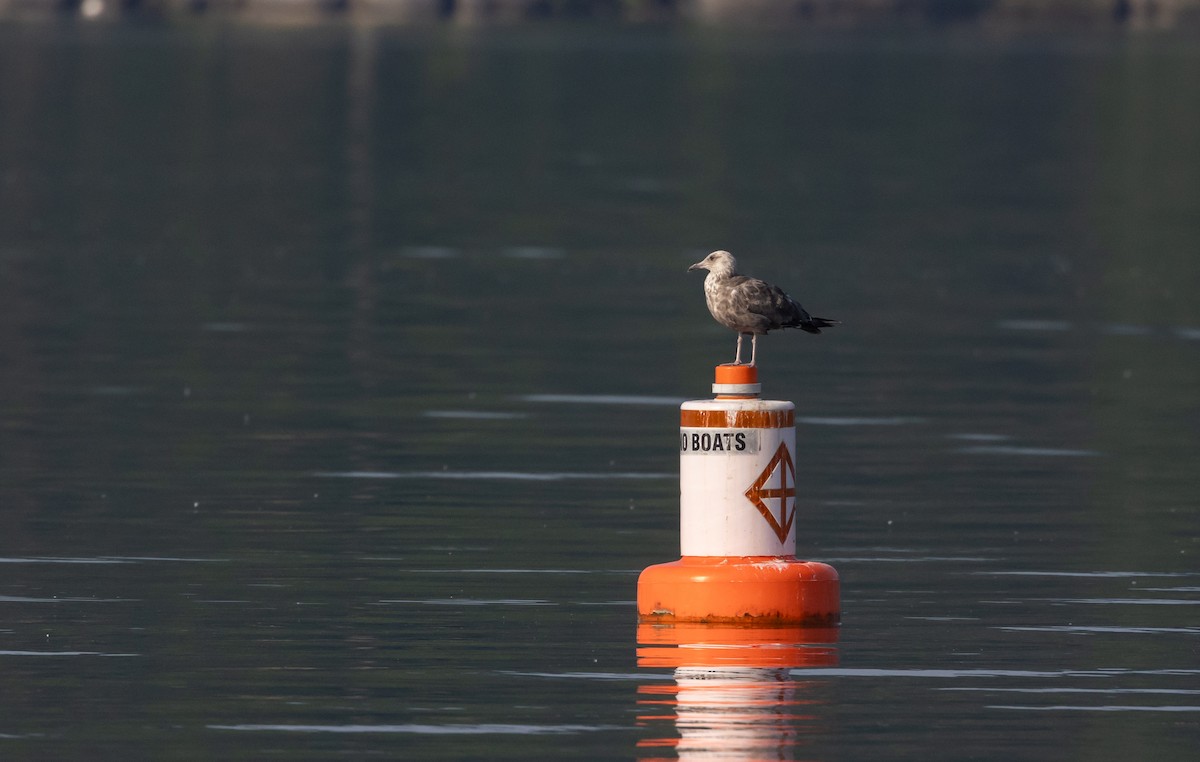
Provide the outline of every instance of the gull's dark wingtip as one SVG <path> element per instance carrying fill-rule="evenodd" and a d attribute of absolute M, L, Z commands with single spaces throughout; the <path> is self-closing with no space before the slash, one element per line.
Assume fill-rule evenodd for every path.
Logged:
<path fill-rule="evenodd" d="M 814 334 L 819 334 L 822 328 L 833 327 L 841 324 L 840 320 L 812 317 L 807 321 L 802 323 L 797 326 L 802 330 Z"/>

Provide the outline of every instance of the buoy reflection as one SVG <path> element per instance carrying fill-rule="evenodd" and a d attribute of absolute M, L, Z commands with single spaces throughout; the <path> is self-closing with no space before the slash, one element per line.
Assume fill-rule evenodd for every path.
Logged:
<path fill-rule="evenodd" d="M 756 760 L 793 758 L 794 747 L 805 745 L 805 734 L 822 721 L 823 713 L 813 711 L 822 703 L 814 681 L 802 679 L 794 668 L 835 666 L 837 662 L 837 628 L 745 628 L 696 624 L 655 625 L 643 624 L 638 627 L 637 665 L 641 668 L 674 668 L 674 682 L 650 681 L 638 687 L 638 723 L 653 731 L 638 744 L 640 760 Z"/>

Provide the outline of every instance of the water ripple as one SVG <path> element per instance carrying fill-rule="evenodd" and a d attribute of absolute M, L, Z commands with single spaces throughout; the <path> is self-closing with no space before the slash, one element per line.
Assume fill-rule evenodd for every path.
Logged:
<path fill-rule="evenodd" d="M 1082 694 L 1101 694 L 1108 695 L 1121 694 L 1174 695 L 1200 695 L 1200 690 L 1186 689 L 1138 688 L 1091 688 L 1057 687 L 943 687 L 935 690 L 947 692 L 985 692 L 994 693 L 1005 692 L 1039 694 L 1057 694 L 1061 693 Z"/>
<path fill-rule="evenodd" d="M 985 454 L 1051 457 L 1094 457 L 1103 454 L 1097 451 L 1081 449 L 1067 449 L 997 445 L 979 445 L 967 447 L 955 448 L 955 452 L 970 454 Z"/>
<path fill-rule="evenodd" d="M 1045 331 L 1065 331 L 1070 330 L 1073 326 L 1069 321 L 1054 320 L 1022 319 L 1000 321 L 998 325 L 1002 328 L 1016 330 Z"/>
<path fill-rule="evenodd" d="M 560 679 L 574 679 L 608 681 L 627 681 L 642 682 L 648 679 L 673 679 L 673 675 L 649 673 L 580 672 L 543 672 L 533 671 L 499 670 L 499 674 L 517 677 L 530 677 Z"/>
<path fill-rule="evenodd" d="M 1191 606 L 1200 605 L 1200 600 L 1147 598 L 1071 598 L 1053 598 L 1048 600 L 1056 603 L 1077 604 L 1122 605 L 1152 605 L 1175 606 Z"/>
<path fill-rule="evenodd" d="M 309 733 L 335 733 L 339 734 L 378 733 L 432 735 L 484 735 L 488 734 L 515 735 L 575 734 L 585 732 L 620 730 L 625 729 L 619 726 L 565 724 L 547 725 L 482 723 L 478 724 L 441 725 L 427 724 L 384 724 L 374 725 L 358 724 L 336 725 L 266 724 L 207 725 L 208 729 L 239 731 L 263 731 Z"/>
<path fill-rule="evenodd" d="M 947 435 L 947 438 L 966 441 L 989 442 L 1005 441 L 1012 438 L 1006 435 L 981 433 L 960 433 Z"/>
<path fill-rule="evenodd" d="M 130 563 L 127 561 L 112 557 L 86 558 L 54 557 L 0 557 L 0 563 L 27 564 L 115 564 Z"/>
<path fill-rule="evenodd" d="M 805 416 L 795 418 L 797 424 L 802 423 L 812 425 L 839 426 L 889 426 L 910 425 L 924 423 L 926 419 L 918 417 L 907 417 L 903 416 L 889 417 L 839 417 Z"/>
<path fill-rule="evenodd" d="M 461 598 L 445 598 L 441 599 L 396 599 L 380 600 L 379 604 L 414 604 L 444 606 L 553 606 L 558 604 L 550 601 L 537 599 L 483 599 Z"/>
<path fill-rule="evenodd" d="M 227 559 L 211 558 L 193 558 L 162 556 L 100 556 L 98 557 L 0 557 L 0 564 L 6 563 L 15 564 L 63 564 L 102 565 L 127 564 L 145 562 L 198 563 L 226 563 Z"/>
<path fill-rule="evenodd" d="M 137 602 L 139 599 L 107 599 L 83 597 L 33 597 L 0 595 L 0 602 L 37 603 L 87 602 L 96 603 L 123 602 Z"/>
<path fill-rule="evenodd" d="M 510 258 L 521 259 L 538 259 L 542 260 L 551 259 L 559 259 L 564 257 L 566 253 L 563 249 L 555 247 L 537 246 L 527 246 L 511 246 L 507 247 L 502 250 L 502 255 Z"/>
<path fill-rule="evenodd" d="M 1200 676 L 1200 669 L 1126 670 L 1122 669 L 1070 670 L 1049 671 L 975 668 L 957 669 L 934 669 L 924 668 L 902 669 L 872 668 L 799 668 L 791 671 L 794 675 L 808 676 L 857 677 L 936 678 L 943 679 L 976 678 L 1108 678 L 1138 675 Z"/>
<path fill-rule="evenodd" d="M 422 471 L 400 472 L 375 471 L 314 472 L 313 476 L 329 478 L 370 479 L 439 479 L 462 480 L 507 480 L 544 482 L 570 480 L 656 480 L 677 478 L 677 474 L 671 473 L 639 472 L 525 472 L 499 471 L 444 471 Z"/>
<path fill-rule="evenodd" d="M 937 562 L 961 562 L 980 563 L 989 562 L 994 559 L 983 557 L 960 556 L 930 556 L 889 557 L 885 556 L 856 556 L 828 557 L 824 559 L 828 563 L 914 563 Z"/>
<path fill-rule="evenodd" d="M 1193 577 L 1200 576 L 1200 573 L 1192 572 L 1153 572 L 1131 571 L 1103 571 L 1079 572 L 1028 570 L 1030 571 L 989 571 L 975 572 L 973 574 L 999 576 L 1021 576 L 1044 577 L 1118 578 L 1173 577 Z"/>
<path fill-rule="evenodd" d="M 553 575 L 570 574 L 619 573 L 626 574 L 638 573 L 636 571 L 612 570 L 558 569 L 521 569 L 499 568 L 433 568 L 429 569 L 410 569 L 405 571 L 412 573 L 451 574 L 549 574 Z M 377 558 L 366 558 L 363 560 L 392 560 Z"/>
<path fill-rule="evenodd" d="M 113 657 L 135 657 L 141 655 L 134 653 L 115 653 L 80 651 L 38 651 L 16 650 L 0 650 L 0 657 L 5 656 L 36 657 L 67 657 L 90 656 Z"/>
<path fill-rule="evenodd" d="M 993 709 L 1020 710 L 1031 711 L 1077 711 L 1100 712 L 1163 712 L 1167 713 L 1186 712 L 1200 712 L 1200 705 L 1192 706 L 1150 706 L 1128 705 L 1079 706 L 1069 705 L 1033 706 L 1011 705 L 990 705 L 986 708 Z"/>
<path fill-rule="evenodd" d="M 1077 327 L 1069 321 L 1046 319 L 1013 319 L 1000 321 L 996 324 L 1002 329 L 1041 332 L 1064 332 L 1073 330 Z M 1116 336 L 1152 336 L 1159 332 L 1154 327 L 1135 324 L 1112 323 L 1089 327 L 1103 333 Z M 1168 334 L 1184 340 L 1200 340 L 1200 328 L 1185 326 L 1177 326 L 1165 329 Z"/>
<path fill-rule="evenodd" d="M 529 402 L 568 403 L 616 405 L 657 405 L 677 407 L 686 401 L 685 398 L 660 396 L 640 395 L 586 394 L 531 394 L 518 396 L 518 399 Z"/>
<path fill-rule="evenodd" d="M 458 256 L 460 252 L 454 248 L 445 246 L 427 245 L 421 246 L 414 245 L 401 247 L 400 252 L 402 256 L 418 259 L 443 259 L 454 258 Z"/>
<path fill-rule="evenodd" d="M 424 417 L 451 419 L 486 420 L 505 420 L 518 419 L 527 417 L 526 413 L 467 410 L 430 410 L 424 412 Z"/>
<path fill-rule="evenodd" d="M 1194 627 L 1138 627 L 1116 626 L 1082 626 L 1061 625 L 1057 626 L 1002 626 L 997 628 L 1006 631 L 1053 632 L 1084 633 L 1152 634 L 1163 633 L 1200 635 L 1200 628 Z"/>

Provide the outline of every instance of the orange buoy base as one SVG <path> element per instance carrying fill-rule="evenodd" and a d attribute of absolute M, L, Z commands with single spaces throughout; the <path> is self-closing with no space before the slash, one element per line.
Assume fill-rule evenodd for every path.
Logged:
<path fill-rule="evenodd" d="M 689 622 L 730 624 L 832 626 L 840 623 L 840 584 L 836 569 L 824 563 L 798 560 L 791 556 L 684 556 L 678 561 L 650 566 L 643 570 L 638 580 L 637 599 L 639 621 L 662 623 Z"/>

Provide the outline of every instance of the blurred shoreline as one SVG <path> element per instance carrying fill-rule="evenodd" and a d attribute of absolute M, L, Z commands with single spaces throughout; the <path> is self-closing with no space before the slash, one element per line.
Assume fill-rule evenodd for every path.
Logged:
<path fill-rule="evenodd" d="M 316 24 L 338 21 L 384 25 L 521 23 L 550 19 L 567 20 L 602 19 L 632 23 L 661 23 L 682 22 L 725 26 L 790 27 L 851 27 L 896 25 L 969 25 L 1029 29 L 1200 29 L 1200 0 L 0 0 L 0 21 L 29 21 L 72 18 L 98 21 L 130 18 L 182 22 L 190 18 L 210 17 L 256 24 Z"/>

